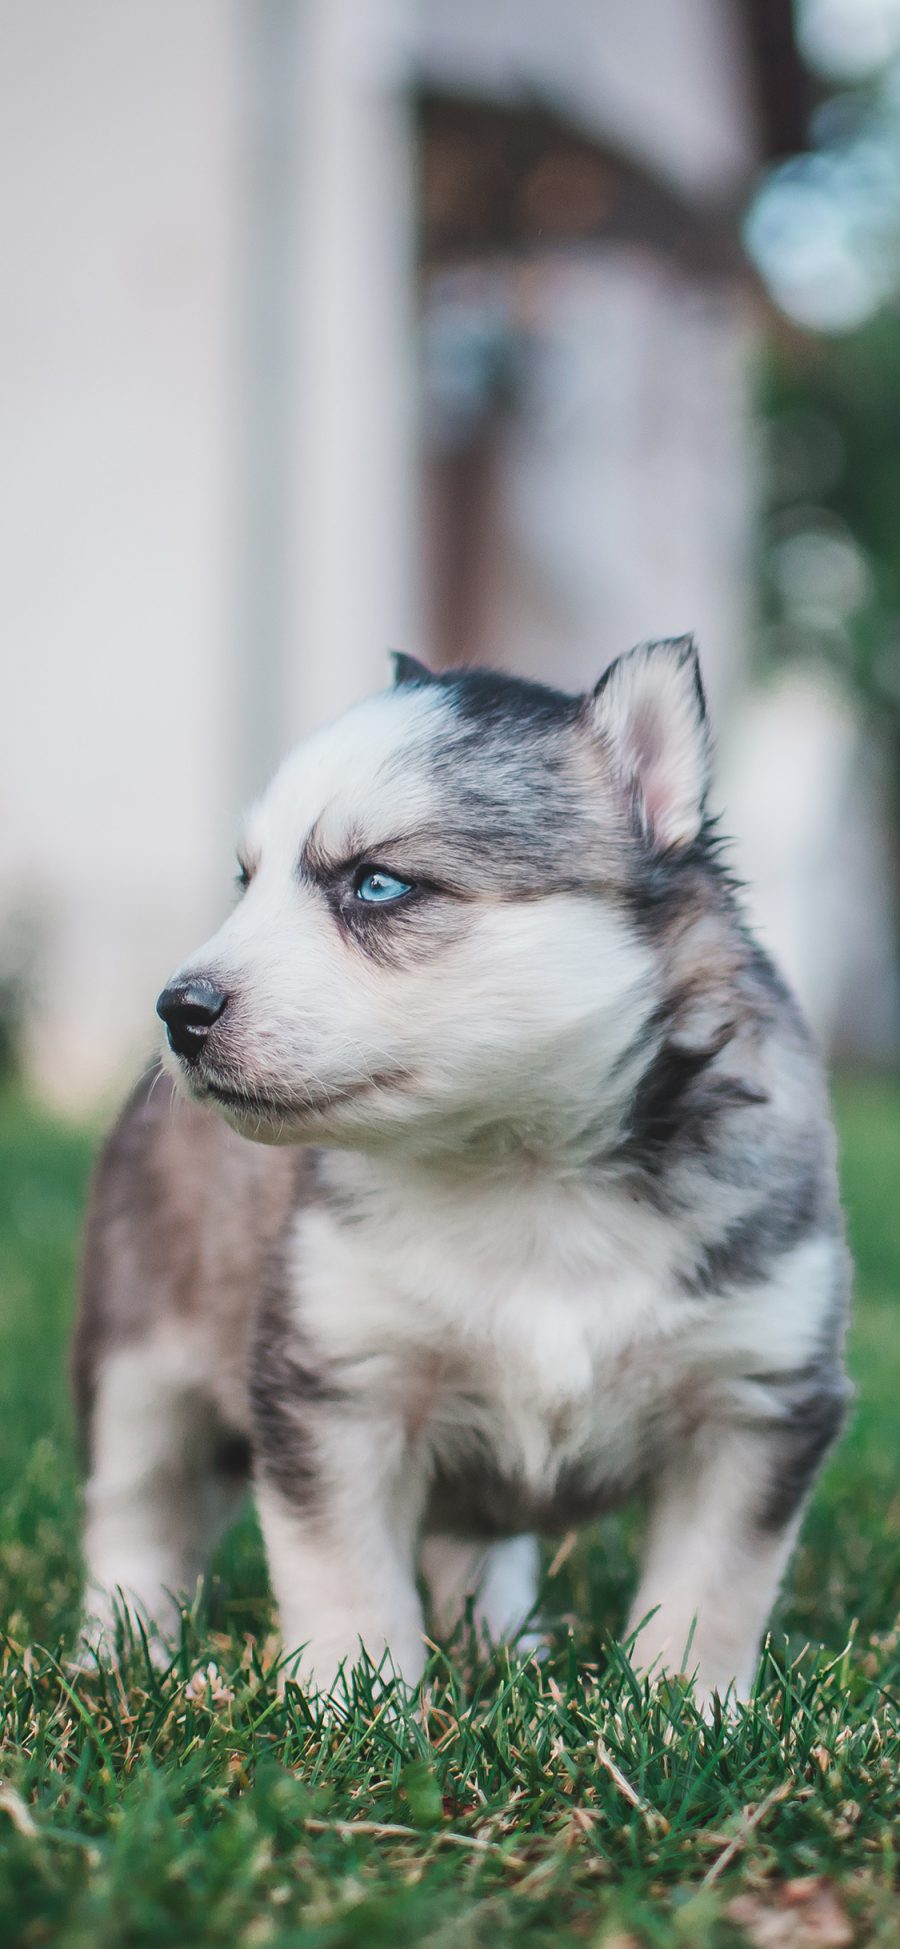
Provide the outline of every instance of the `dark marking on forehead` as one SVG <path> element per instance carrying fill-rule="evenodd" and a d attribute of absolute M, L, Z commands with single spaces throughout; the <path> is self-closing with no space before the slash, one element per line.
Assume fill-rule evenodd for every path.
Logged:
<path fill-rule="evenodd" d="M 598 806 L 577 763 L 578 745 L 574 734 L 584 701 L 548 686 L 489 671 L 451 671 L 435 679 L 430 689 L 442 693 L 447 706 L 431 716 L 419 744 L 400 748 L 386 763 L 386 773 L 396 777 L 400 807 L 404 782 L 413 767 L 428 780 L 434 799 L 434 815 L 412 834 L 402 856 L 407 864 L 463 896 L 532 899 L 552 892 L 582 890 L 593 881 L 600 859 Z M 387 857 L 396 866 L 399 855 L 392 851 Z"/>
<path fill-rule="evenodd" d="M 548 685 L 485 669 L 446 672 L 435 681 L 448 695 L 458 720 L 480 728 L 484 731 L 535 732 L 571 728 L 585 709 L 584 699 Z"/>
<path fill-rule="evenodd" d="M 582 705 L 580 700 L 543 686 L 483 671 L 435 678 L 431 688 L 444 693 L 445 705 L 411 728 L 398 716 L 398 746 L 380 764 L 376 798 L 379 823 L 364 824 L 358 809 L 343 830 L 333 815 L 339 811 L 339 796 L 327 818 L 317 820 L 299 849 L 298 870 L 301 878 L 335 896 L 363 865 L 381 867 L 403 878 L 463 898 L 538 898 L 550 892 L 581 890 L 596 882 L 600 861 L 598 808 L 576 761 L 572 731 Z M 410 785 L 425 785 L 432 809 L 410 817 Z M 401 914 L 381 916 L 382 930 Z"/>

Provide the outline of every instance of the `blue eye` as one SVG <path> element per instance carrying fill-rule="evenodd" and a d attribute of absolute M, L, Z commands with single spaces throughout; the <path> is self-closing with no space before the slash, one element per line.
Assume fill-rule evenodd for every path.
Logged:
<path fill-rule="evenodd" d="M 368 869 L 357 879 L 354 890 L 358 899 L 369 904 L 389 904 L 400 900 L 413 890 L 412 885 L 385 871 Z"/>

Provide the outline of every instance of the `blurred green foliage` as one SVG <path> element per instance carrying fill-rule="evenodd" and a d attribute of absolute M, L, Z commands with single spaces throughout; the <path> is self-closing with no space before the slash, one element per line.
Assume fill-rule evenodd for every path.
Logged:
<path fill-rule="evenodd" d="M 767 505 L 762 554 L 764 611 L 770 626 L 767 641 L 773 658 L 808 657 L 831 666 L 893 750 L 900 744 L 900 320 L 891 310 L 853 334 L 834 340 L 787 340 L 768 354 L 762 388 L 762 407 L 767 435 Z"/>
<path fill-rule="evenodd" d="M 745 218 L 747 248 L 784 312 L 810 329 L 776 328 L 770 333 L 760 392 L 767 464 L 760 558 L 768 663 L 802 660 L 831 668 L 893 764 L 894 813 L 900 824 L 900 10 L 884 1 L 859 11 L 854 0 L 795 0 L 800 44 L 812 68 L 815 100 L 806 150 L 777 164 L 761 182 Z"/>

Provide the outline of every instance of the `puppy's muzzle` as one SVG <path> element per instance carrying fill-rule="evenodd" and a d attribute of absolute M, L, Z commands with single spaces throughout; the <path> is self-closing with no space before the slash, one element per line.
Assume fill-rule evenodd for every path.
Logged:
<path fill-rule="evenodd" d="M 186 982 L 173 982 L 161 994 L 156 1004 L 157 1012 L 165 1024 L 170 1048 L 189 1063 L 197 1059 L 213 1026 L 220 1018 L 228 1003 L 228 995 L 207 978 L 199 977 Z"/>

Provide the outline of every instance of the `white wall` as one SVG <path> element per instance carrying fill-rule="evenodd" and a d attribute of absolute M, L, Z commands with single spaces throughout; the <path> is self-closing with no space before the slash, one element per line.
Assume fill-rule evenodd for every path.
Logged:
<path fill-rule="evenodd" d="M 403 91 L 408 72 L 403 28 L 410 9 L 394 0 L 319 0 L 308 8 L 297 147 L 297 383 L 292 404 L 291 555 L 289 586 L 287 693 L 289 719 L 303 729 L 327 720 L 387 678 L 387 651 L 413 641 L 416 633 L 416 321 L 414 191 L 411 113 Z"/>
<path fill-rule="evenodd" d="M 3 354 L 0 363 L 0 587 L 2 591 L 2 710 L 0 714 L 0 877 L 6 902 L 36 909 L 46 931 L 35 1060 L 46 1084 L 62 1096 L 96 1085 L 148 1032 L 156 982 L 213 910 L 227 796 L 223 770 L 229 709 L 222 648 L 227 642 L 231 486 L 228 456 L 234 389 L 234 225 L 232 216 L 236 85 L 234 7 L 228 0 L 77 0 L 5 0 L 0 11 L 0 195 L 2 199 Z"/>

